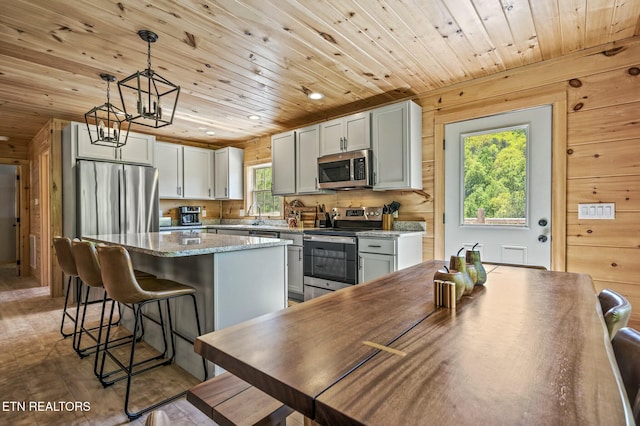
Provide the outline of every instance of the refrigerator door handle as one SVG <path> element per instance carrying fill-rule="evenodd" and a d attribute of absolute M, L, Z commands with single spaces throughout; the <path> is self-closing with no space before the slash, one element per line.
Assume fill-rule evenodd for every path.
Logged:
<path fill-rule="evenodd" d="M 119 177 L 119 197 L 118 201 L 119 205 L 118 207 L 120 228 L 120 233 L 128 233 L 127 225 L 125 220 L 126 216 L 126 191 L 127 191 L 126 184 L 126 169 L 122 168 L 118 171 Z"/>

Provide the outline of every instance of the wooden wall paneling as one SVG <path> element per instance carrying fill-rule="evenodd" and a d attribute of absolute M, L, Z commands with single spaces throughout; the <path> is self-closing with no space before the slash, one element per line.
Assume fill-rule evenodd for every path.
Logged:
<path fill-rule="evenodd" d="M 640 76 L 638 66 L 624 66 L 624 67 L 578 78 L 570 81 L 567 92 L 569 107 L 569 113 L 591 110 L 613 105 L 618 105 L 636 102 L 638 99 L 636 93 L 640 84 Z"/>
<path fill-rule="evenodd" d="M 28 145 L 19 143 L 15 143 L 10 140 L 5 142 L 0 142 L 0 158 L 11 160 L 28 160 Z"/>
<path fill-rule="evenodd" d="M 50 258 L 42 261 L 50 261 L 50 295 L 54 297 L 64 296 L 64 280 L 56 258 L 52 243 L 52 236 L 63 235 L 63 228 L 62 205 L 63 201 L 62 186 L 62 159 L 63 129 L 70 123 L 66 120 L 52 119 L 49 125 L 50 129 L 49 135 L 50 183 L 50 230 L 48 240 L 50 248 L 49 252 Z"/>
<path fill-rule="evenodd" d="M 601 108 L 573 113 L 568 115 L 569 143 L 570 147 L 579 144 L 637 138 L 640 133 L 640 121 L 638 118 L 638 111 L 640 111 L 640 102 L 635 102 L 630 104 L 613 105 Z"/>
<path fill-rule="evenodd" d="M 584 50 L 557 58 L 506 71 L 487 77 L 483 77 L 432 91 L 421 95 L 420 100 L 423 108 L 430 107 L 438 110 L 458 106 L 462 106 L 469 102 L 480 100 L 488 97 L 511 96 L 518 91 L 540 87 L 556 83 L 564 83 L 573 78 L 578 78 L 629 66 L 629 64 L 637 65 L 637 59 L 640 54 L 640 38 L 635 38 L 622 45 L 613 43 Z M 616 48 L 621 48 L 614 55 L 601 53 Z"/>
<path fill-rule="evenodd" d="M 595 280 L 599 280 L 640 285 L 640 262 L 638 262 L 638 248 L 616 247 L 586 246 L 568 245 L 567 267 L 567 271 L 572 272 L 579 272 L 589 274 Z"/>
<path fill-rule="evenodd" d="M 627 212 L 617 210 L 615 219 L 611 220 L 579 220 L 577 212 L 572 212 L 568 213 L 567 242 L 570 245 L 582 245 L 598 247 L 617 247 L 636 248 L 640 247 L 640 222 L 638 219 L 639 212 Z"/>
<path fill-rule="evenodd" d="M 578 203 L 587 203 L 614 202 L 616 205 L 616 210 L 633 211 L 640 211 L 640 178 L 627 176 L 609 177 L 605 176 L 586 179 L 569 179 L 567 183 L 567 211 L 577 213 L 578 209 Z"/>
<path fill-rule="evenodd" d="M 568 152 L 567 174 L 569 179 L 578 178 L 587 178 L 609 176 L 640 176 L 640 161 L 637 154 L 638 154 L 640 143 L 640 138 L 631 139 L 593 143 L 578 145 L 572 145 Z"/>

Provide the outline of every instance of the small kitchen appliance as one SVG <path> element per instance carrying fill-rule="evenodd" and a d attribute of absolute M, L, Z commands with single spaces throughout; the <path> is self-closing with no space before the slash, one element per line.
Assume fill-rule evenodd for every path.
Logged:
<path fill-rule="evenodd" d="M 180 206 L 179 209 L 180 222 L 179 222 L 181 226 L 187 226 L 200 225 L 202 224 L 200 220 L 201 207 L 197 206 Z"/>
<path fill-rule="evenodd" d="M 372 151 L 366 149 L 355 151 L 329 155 L 318 158 L 318 186 L 323 189 L 341 189 L 372 188 L 373 182 Z"/>

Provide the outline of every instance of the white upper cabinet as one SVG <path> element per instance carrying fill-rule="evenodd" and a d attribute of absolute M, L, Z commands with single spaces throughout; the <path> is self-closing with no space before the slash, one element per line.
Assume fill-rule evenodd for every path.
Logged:
<path fill-rule="evenodd" d="M 242 149 L 231 147 L 226 147 L 215 151 L 215 158 L 214 171 L 215 175 L 214 184 L 215 189 L 214 196 L 217 199 L 244 199 L 244 187 L 243 189 L 244 180 L 243 176 L 244 170 L 244 153 Z"/>
<path fill-rule="evenodd" d="M 72 135 L 75 135 L 76 149 L 76 158 L 134 163 L 148 165 L 153 165 L 154 153 L 155 136 L 131 132 L 129 133 L 126 145 L 120 148 L 114 148 L 98 145 L 91 144 L 91 140 L 85 123 L 71 123 L 72 127 Z"/>
<path fill-rule="evenodd" d="M 183 177 L 183 146 L 177 144 L 162 142 L 156 142 L 155 151 L 155 159 L 154 164 L 158 171 L 159 180 L 158 183 L 158 192 L 160 198 L 183 198 L 184 194 Z"/>
<path fill-rule="evenodd" d="M 214 163 L 212 159 L 215 151 L 206 149 L 188 146 L 183 146 L 183 153 L 184 192 L 184 198 L 197 199 L 209 199 L 213 198 L 213 186 L 214 182 L 213 171 Z"/>
<path fill-rule="evenodd" d="M 320 190 L 318 186 L 318 174 L 317 159 L 319 155 L 320 131 L 319 125 L 313 125 L 295 131 L 296 135 L 296 192 L 299 194 L 307 194 L 323 192 L 330 192 L 328 191 Z"/>
<path fill-rule="evenodd" d="M 372 146 L 374 161 L 374 190 L 422 189 L 422 112 L 420 106 L 411 101 L 407 101 L 371 110 Z"/>
<path fill-rule="evenodd" d="M 325 122 L 320 124 L 320 135 L 319 156 L 363 149 L 367 149 L 371 147 L 370 123 L 370 111 L 365 111 Z"/>
<path fill-rule="evenodd" d="M 272 136 L 272 167 L 273 173 L 272 194 L 279 195 L 308 194 L 330 192 L 318 188 L 318 177 L 317 160 L 319 153 L 320 129 L 319 125 L 310 126 Z"/>
<path fill-rule="evenodd" d="M 295 133 L 290 131 L 272 136 L 271 141 L 272 167 L 272 194 L 277 195 L 286 195 L 296 193 L 296 148 Z"/>

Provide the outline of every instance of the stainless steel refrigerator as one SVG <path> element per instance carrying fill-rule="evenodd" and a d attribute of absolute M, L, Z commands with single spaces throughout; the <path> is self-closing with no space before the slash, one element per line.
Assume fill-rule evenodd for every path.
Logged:
<path fill-rule="evenodd" d="M 88 235 L 132 233 L 157 232 L 159 228 L 158 173 L 154 167 L 85 160 L 78 160 L 75 165 L 76 171 L 76 209 L 76 236 Z"/>

